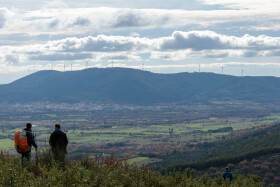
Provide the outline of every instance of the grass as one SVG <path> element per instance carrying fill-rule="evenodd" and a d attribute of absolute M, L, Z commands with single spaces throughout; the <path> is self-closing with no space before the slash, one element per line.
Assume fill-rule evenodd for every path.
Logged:
<path fill-rule="evenodd" d="M 231 183 L 228 181 L 224 181 L 221 176 L 217 178 L 212 178 L 205 176 L 198 177 L 194 175 L 194 172 L 188 169 L 182 174 L 179 172 L 174 172 L 169 174 L 163 175 L 157 171 L 152 170 L 146 167 L 137 168 L 136 166 L 130 167 L 119 160 L 113 158 L 104 160 L 100 163 L 87 157 L 77 161 L 69 161 L 65 163 L 58 163 L 53 161 L 50 154 L 43 154 L 39 156 L 38 163 L 31 161 L 25 168 L 21 167 L 20 160 L 18 157 L 7 155 L 0 152 L 0 186 L 128 186 L 126 187 L 135 186 L 143 187 L 150 186 L 160 186 L 164 187 L 175 186 L 241 186 L 248 184 L 251 186 L 263 186 L 257 178 L 257 176 L 250 177 L 234 174 L 235 180 Z"/>
<path fill-rule="evenodd" d="M 272 115 L 264 118 L 268 119 L 275 120 L 280 120 L 280 115 Z"/>
<path fill-rule="evenodd" d="M 110 129 L 102 129 L 90 130 L 86 131 L 85 135 L 91 133 L 100 133 L 91 135 L 83 136 L 75 136 L 85 131 L 82 130 L 68 131 L 68 135 L 72 141 L 78 143 L 100 141 L 104 142 L 105 141 L 113 141 L 127 139 L 136 139 L 140 142 L 144 142 L 146 143 L 150 142 L 154 142 L 154 140 L 158 140 L 160 139 L 152 136 L 161 135 L 170 139 L 173 139 L 169 135 L 170 128 L 173 128 L 173 134 L 179 135 L 188 132 L 188 133 L 193 131 L 200 130 L 206 132 L 209 130 L 216 130 L 220 128 L 232 126 L 236 130 L 244 129 L 249 128 L 255 126 L 259 126 L 260 124 L 271 123 L 274 121 L 269 118 L 261 118 L 259 122 L 250 121 L 253 119 L 247 119 L 247 121 L 235 123 L 224 123 L 218 122 L 222 120 L 212 117 L 211 118 L 197 121 L 196 123 L 186 124 L 183 123 L 170 125 L 152 125 L 148 127 L 146 126 L 142 127 L 140 126 L 136 128 L 134 127 L 129 128 L 121 126 L 115 126 Z M 214 139 L 218 136 L 228 135 L 228 132 L 221 132 L 219 133 L 211 133 L 211 136 L 205 134 L 204 136 Z M 190 140 L 190 138 L 181 137 L 185 140 Z M 142 134 L 138 138 L 138 134 Z M 196 134 L 197 137 L 201 135 Z"/>
<path fill-rule="evenodd" d="M 27 119 L 31 118 L 31 116 L 22 116 L 22 118 Z"/>
<path fill-rule="evenodd" d="M 88 120 L 86 119 L 66 119 L 61 121 L 65 122 L 88 122 Z"/>
<path fill-rule="evenodd" d="M 68 136 L 69 141 L 78 143 L 87 142 L 104 141 L 112 141 L 121 140 L 124 138 L 122 137 L 118 137 L 110 136 L 106 135 L 108 136 L 101 135 L 85 136 L 79 136 L 71 135 L 73 136 Z"/>
<path fill-rule="evenodd" d="M 58 116 L 55 114 L 45 114 L 45 116 L 53 118 Z"/>
<path fill-rule="evenodd" d="M 9 149 L 14 147 L 14 141 L 10 139 L 0 139 L 0 149 Z"/>
<path fill-rule="evenodd" d="M 33 126 L 32 129 L 33 127 L 33 131 L 41 132 L 44 131 L 54 130 L 52 129 L 40 126 Z"/>
<path fill-rule="evenodd" d="M 102 128 L 102 125 L 94 123 L 88 121 L 84 115 L 73 115 L 62 117 L 66 120 L 62 121 L 63 127 L 72 126 L 78 122 L 81 122 L 86 125 L 78 129 L 68 129 L 67 134 L 70 144 L 68 145 L 79 146 L 77 145 L 85 146 L 87 142 L 92 143 L 100 144 L 113 143 L 120 140 L 123 141 L 128 142 L 128 147 L 130 143 L 135 144 L 134 151 L 142 146 L 150 145 L 156 143 L 161 143 L 166 142 L 166 146 L 172 145 L 176 142 L 180 140 L 182 145 L 194 139 L 200 139 L 198 138 L 215 140 L 219 136 L 229 135 L 229 132 L 215 133 L 208 134 L 208 130 L 214 130 L 225 127 L 231 126 L 235 130 L 241 130 L 264 124 L 270 124 L 280 120 L 280 114 L 275 114 L 268 116 L 254 119 L 250 118 L 224 118 L 210 117 L 199 120 L 194 120 L 189 123 L 185 122 L 175 123 L 160 123 L 158 126 L 152 123 L 149 125 L 141 125 L 141 119 L 139 124 L 132 120 L 125 121 L 137 125 L 123 125 L 121 121 L 117 123 L 111 128 Z M 55 114 L 45 114 L 46 120 L 35 121 L 31 123 L 38 125 L 33 127 L 33 132 L 37 133 L 37 139 L 39 143 L 39 146 L 45 146 L 43 142 L 47 142 L 53 129 L 53 125 L 55 121 L 50 119 L 58 116 Z M 4 132 L 0 131 L 0 135 L 5 136 L 0 141 L 0 149 L 9 149 L 13 148 L 13 141 L 6 136 L 12 137 L 15 131 L 24 128 L 24 124 L 22 121 L 0 121 L 0 126 L 1 124 L 12 127 L 8 129 L 3 128 Z M 170 129 L 174 129 L 172 135 L 170 135 Z M 203 133 L 193 132 L 198 130 L 203 131 Z M 149 162 L 149 160 L 138 161 L 141 162 Z M 99 123 L 100 119 L 95 121 Z M 23 124 L 22 127 L 18 124 Z"/>
<path fill-rule="evenodd" d="M 134 164 L 135 162 L 135 164 L 139 162 L 144 161 L 149 159 L 149 157 L 135 157 L 137 158 L 132 158 L 127 160 L 128 162 L 128 164 Z"/>

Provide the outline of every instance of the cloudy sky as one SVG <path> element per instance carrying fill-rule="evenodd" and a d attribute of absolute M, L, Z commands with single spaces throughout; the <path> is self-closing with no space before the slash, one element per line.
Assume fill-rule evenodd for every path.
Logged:
<path fill-rule="evenodd" d="M 142 69 L 161 73 L 188 72 L 198 71 L 199 63 L 201 71 L 206 72 L 222 73 L 227 74 L 240 76 L 243 68 L 245 75 L 256 76 L 280 76 L 280 0 L 187 0 L 175 0 L 171 1 L 153 0 L 130 1 L 126 0 L 70 0 L 60 1 L 38 0 L 0 0 L 0 84 L 8 83 L 21 77 L 40 70 L 55 70 L 64 71 L 64 65 L 66 71 L 82 69 L 86 67 L 112 67 L 126 67 Z"/>

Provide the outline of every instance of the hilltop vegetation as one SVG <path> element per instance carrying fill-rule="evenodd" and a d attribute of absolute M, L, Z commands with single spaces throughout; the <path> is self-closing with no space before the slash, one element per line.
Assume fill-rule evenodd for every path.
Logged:
<path fill-rule="evenodd" d="M 211 142 L 205 142 L 194 146 L 195 149 L 193 151 L 181 152 L 176 153 L 170 155 L 166 158 L 166 162 L 178 162 L 185 161 L 206 159 L 217 158 L 230 158 L 245 155 L 249 155 L 250 154 L 254 155 L 253 152 L 256 152 L 255 155 L 259 155 L 264 154 L 267 152 L 280 152 L 280 148 L 279 144 L 280 140 L 279 136 L 280 132 L 280 124 L 279 123 L 266 127 L 259 128 L 259 129 L 254 131 L 240 132 L 245 134 L 238 134 L 238 131 L 234 132 L 233 130 L 227 138 Z"/>
<path fill-rule="evenodd" d="M 172 154 L 162 158 L 165 165 L 161 170 L 164 174 L 169 171 L 174 171 L 187 168 L 192 168 L 197 170 L 214 174 L 213 171 L 217 172 L 219 167 L 221 170 L 223 167 L 228 166 L 232 169 L 236 169 L 245 174 L 250 173 L 254 173 L 260 175 L 263 181 L 267 184 L 276 183 L 280 184 L 280 167 L 279 163 L 280 159 L 280 148 L 279 144 L 280 140 L 279 136 L 280 132 L 280 124 L 274 124 L 274 125 L 251 132 L 246 133 L 241 135 L 237 135 L 237 132 L 233 132 L 229 138 L 213 142 L 206 142 L 202 144 L 198 144 L 195 148 L 197 150 L 179 153 L 179 152 Z"/>
<path fill-rule="evenodd" d="M 40 71 L 15 81 L 6 85 L 0 85 L 0 101 L 14 103 L 41 102 L 51 102 L 56 103 L 60 102 L 75 103 L 83 101 L 85 102 L 146 105 L 174 103 L 197 103 L 213 101 L 234 101 L 239 100 L 244 101 L 267 102 L 279 102 L 280 90 L 280 78 L 272 77 L 238 77 L 208 73 L 188 73 L 166 74 L 158 74 L 134 69 L 116 68 L 93 68 L 80 71 L 57 72 L 59 71 Z"/>
<path fill-rule="evenodd" d="M 69 161 L 65 164 L 57 163 L 49 159 L 48 155 L 40 156 L 38 162 L 33 162 L 23 168 L 21 168 L 19 159 L 13 156 L 5 155 L 4 153 L 0 153 L 0 186 L 113 186 L 137 186 L 141 187 L 152 186 L 160 186 L 164 187 L 177 186 L 195 186 L 199 187 L 204 186 L 252 186 L 256 187 L 264 185 L 260 182 L 260 178 L 254 175 L 250 175 L 246 176 L 235 173 L 235 180 L 231 183 L 222 179 L 222 177 L 210 178 L 205 175 L 197 177 L 193 172 L 187 169 L 182 174 L 179 172 L 171 173 L 167 175 L 161 175 L 160 173 L 144 167 L 138 168 L 135 166 L 130 166 L 118 160 L 110 159 L 103 159 L 100 163 L 95 159 L 84 158 L 84 159 L 77 161 Z"/>

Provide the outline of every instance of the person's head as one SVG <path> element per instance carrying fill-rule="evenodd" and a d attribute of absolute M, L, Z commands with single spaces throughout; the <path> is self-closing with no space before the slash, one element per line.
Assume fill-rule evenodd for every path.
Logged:
<path fill-rule="evenodd" d="M 60 124 L 55 124 L 55 129 L 60 129 Z"/>
<path fill-rule="evenodd" d="M 224 169 L 227 171 L 230 169 L 227 167 Z"/>
<path fill-rule="evenodd" d="M 26 126 L 27 129 L 32 129 L 32 124 L 31 123 L 27 123 Z"/>

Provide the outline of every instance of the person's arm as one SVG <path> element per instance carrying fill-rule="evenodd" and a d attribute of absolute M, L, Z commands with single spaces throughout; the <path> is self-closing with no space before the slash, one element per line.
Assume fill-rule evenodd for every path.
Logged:
<path fill-rule="evenodd" d="M 225 181 L 227 177 L 227 174 L 228 173 L 224 172 L 223 171 L 222 176 L 224 179 Z"/>
<path fill-rule="evenodd" d="M 49 139 L 49 144 L 52 148 L 54 146 L 53 141 L 53 135 L 52 133 Z"/>
<path fill-rule="evenodd" d="M 65 144 L 66 148 L 69 142 L 68 141 L 68 139 L 66 133 L 65 134 Z"/>
<path fill-rule="evenodd" d="M 38 148 L 36 143 L 31 132 L 27 132 L 27 136 L 29 140 L 29 143 L 34 146 L 35 150 L 36 149 Z"/>

